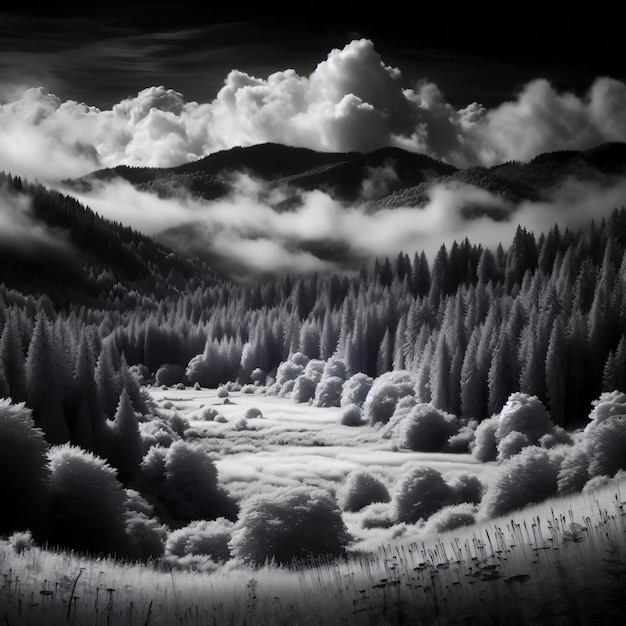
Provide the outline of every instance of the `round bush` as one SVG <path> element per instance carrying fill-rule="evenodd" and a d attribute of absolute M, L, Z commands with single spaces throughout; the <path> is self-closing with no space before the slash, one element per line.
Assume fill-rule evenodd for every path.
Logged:
<path fill-rule="evenodd" d="M 344 406 L 352 404 L 362 407 L 371 388 L 374 382 L 372 378 L 363 373 L 356 373 L 347 380 L 346 381 L 342 389 L 341 406 Z"/>
<path fill-rule="evenodd" d="M 618 391 L 603 392 L 600 397 L 592 402 L 593 408 L 589 415 L 590 422 L 585 429 L 586 431 L 600 424 L 608 418 L 618 416 L 626 416 L 626 393 Z"/>
<path fill-rule="evenodd" d="M 567 452 L 561 464 L 557 479 L 558 489 L 558 493 L 566 495 L 580 492 L 589 479 L 590 447 L 588 442 L 579 442 L 570 448 Z"/>
<path fill-rule="evenodd" d="M 49 453 L 51 475 L 49 508 L 50 514 L 50 526 L 47 539 L 51 544 L 96 554 L 101 553 L 122 556 L 132 556 L 134 551 L 125 527 L 126 494 L 122 485 L 117 479 L 115 470 L 102 459 L 69 443 L 50 448 Z"/>
<path fill-rule="evenodd" d="M 278 397 L 292 397 L 292 393 L 295 385 L 296 380 L 288 380 L 281 386 L 278 393 Z"/>
<path fill-rule="evenodd" d="M 217 393 L 217 397 L 222 399 L 224 398 L 228 398 L 230 394 L 229 393 L 228 389 L 224 386 L 223 385 L 218 388 Z"/>
<path fill-rule="evenodd" d="M 199 418 L 206 421 L 214 421 L 220 413 L 212 406 L 209 406 L 204 408 Z"/>
<path fill-rule="evenodd" d="M 340 423 L 345 426 L 349 426 L 353 427 L 362 425 L 364 423 L 362 419 L 362 411 L 358 406 L 353 404 L 354 405 L 348 405 L 343 408 Z"/>
<path fill-rule="evenodd" d="M 589 475 L 593 477 L 602 475 L 612 477 L 621 469 L 626 469 L 626 415 L 617 415 L 600 420 L 594 424 L 593 428 L 588 428 L 586 435 L 590 444 L 590 452 Z"/>
<path fill-rule="evenodd" d="M 262 566 L 265 562 L 274 560 L 277 564 L 290 564 L 293 560 L 306 561 L 324 556 L 341 557 L 350 539 L 339 508 L 334 498 L 327 492 L 319 488 L 302 486 L 254 496 L 244 501 L 230 543 L 230 549 L 234 556 L 251 565 Z"/>
<path fill-rule="evenodd" d="M 320 382 L 324 371 L 325 364 L 323 361 L 316 359 L 311 359 L 306 365 L 304 369 L 304 375 L 311 379 L 315 381 L 316 384 Z"/>
<path fill-rule="evenodd" d="M 332 357 L 326 361 L 323 372 L 323 378 L 337 377 L 342 379 L 342 383 L 346 381 L 348 377 L 348 373 L 346 365 L 344 361 L 336 357 Z"/>
<path fill-rule="evenodd" d="M 425 520 L 442 508 L 454 502 L 454 493 L 437 470 L 427 467 L 419 467 L 410 471 L 402 477 L 395 493 L 394 499 L 395 515 L 396 521 L 414 524 L 421 520 Z"/>
<path fill-rule="evenodd" d="M 255 407 L 251 407 L 246 410 L 245 415 L 245 419 L 262 419 L 263 415 L 261 410 Z"/>
<path fill-rule="evenodd" d="M 523 448 L 521 453 L 510 458 L 501 465 L 499 473 L 489 484 L 481 504 L 479 514 L 482 519 L 488 519 L 504 515 L 533 503 L 541 502 L 557 493 L 559 466 L 551 456 L 549 451 L 535 446 Z"/>
<path fill-rule="evenodd" d="M 167 527 L 163 524 L 161 524 L 154 518 L 145 514 L 132 511 L 127 513 L 125 522 L 126 532 L 132 541 L 134 554 L 143 561 L 145 561 L 163 556 L 165 551 L 165 542 L 167 535 Z"/>
<path fill-rule="evenodd" d="M 416 395 L 412 379 L 409 372 L 399 371 L 386 373 L 376 379 L 366 398 L 364 405 L 364 416 L 367 422 L 371 425 L 378 423 L 386 424 L 394 413 L 397 404 L 403 397 Z"/>
<path fill-rule="evenodd" d="M 501 411 L 496 417 L 497 425 L 496 439 L 499 442 L 512 432 L 525 434 L 531 444 L 537 444 L 543 435 L 553 432 L 554 426 L 549 414 L 542 402 L 535 396 L 522 393 L 512 393 L 508 399 Z"/>
<path fill-rule="evenodd" d="M 142 461 L 141 474 L 146 486 L 167 508 L 173 519 L 189 522 L 200 519 L 214 519 L 221 516 L 235 520 L 237 512 L 237 506 L 231 499 L 217 484 L 217 472 L 214 463 L 204 450 L 195 444 L 179 440 L 166 449 L 152 447 Z"/>
<path fill-rule="evenodd" d="M 212 521 L 200 520 L 194 521 L 182 528 L 172 531 L 167 538 L 166 545 L 167 554 L 181 557 L 189 555 L 206 555 L 218 562 L 227 562 L 230 558 L 229 544 L 234 526 L 233 522 L 220 518 Z"/>
<path fill-rule="evenodd" d="M 307 403 L 314 397 L 317 385 L 316 381 L 305 374 L 303 374 L 297 378 L 294 384 L 293 390 L 291 394 L 291 398 L 294 402 L 301 403 Z"/>
<path fill-rule="evenodd" d="M 35 427 L 31 409 L 27 408 L 24 403 L 12 404 L 9 399 L 0 399 L 0 503 L 0 535 L 5 535 L 15 531 L 24 530 L 39 531 L 45 521 L 45 506 L 48 490 L 49 473 L 47 451 L 48 447 L 42 430 Z"/>
<path fill-rule="evenodd" d="M 483 495 L 484 489 L 483 485 L 478 476 L 467 472 L 463 472 L 452 479 L 448 483 L 454 494 L 454 502 L 460 504 L 465 503 L 476 504 L 480 503 Z"/>
<path fill-rule="evenodd" d="M 434 452 L 442 450 L 446 445 L 450 437 L 458 432 L 459 426 L 458 418 L 429 404 L 417 404 L 403 420 L 399 428 L 398 435 L 400 446 L 416 451 L 425 452 Z"/>
<path fill-rule="evenodd" d="M 497 443 L 496 439 L 497 423 L 493 417 L 484 420 L 478 424 L 476 429 L 473 443 L 470 447 L 473 454 L 479 461 L 484 462 L 495 461 L 497 457 Z"/>
<path fill-rule="evenodd" d="M 345 381 L 344 379 L 336 376 L 327 377 L 325 375 L 317 386 L 313 403 L 314 406 L 323 407 L 336 407 L 340 406 L 340 402 L 343 385 Z"/>
<path fill-rule="evenodd" d="M 165 385 L 169 387 L 182 382 L 185 374 L 185 370 L 182 366 L 173 364 L 165 364 L 158 368 L 155 377 L 155 381 L 157 385 Z"/>
<path fill-rule="evenodd" d="M 289 361 L 290 361 L 296 365 L 301 366 L 303 369 L 309 363 L 310 359 L 308 356 L 301 352 L 296 352 L 289 357 Z"/>
<path fill-rule="evenodd" d="M 375 502 L 385 503 L 390 501 L 390 496 L 387 488 L 381 480 L 364 470 L 356 470 L 348 475 L 345 483 L 340 489 L 338 493 L 338 499 L 342 509 L 351 512 L 356 512 Z"/>
<path fill-rule="evenodd" d="M 531 443 L 527 435 L 516 431 L 512 431 L 507 434 L 499 443 L 497 447 L 498 452 L 497 457 L 498 460 L 504 460 L 519 453 L 523 448 L 528 447 Z"/>
<path fill-rule="evenodd" d="M 250 379 L 254 385 L 260 386 L 264 383 L 267 377 L 267 373 L 263 370 L 259 368 L 255 368 L 250 375 Z"/>
<path fill-rule="evenodd" d="M 462 503 L 458 504 L 445 506 L 429 518 L 423 528 L 423 534 L 436 534 L 457 529 L 464 526 L 468 526 L 474 524 L 476 520 L 477 508 L 475 505 L 468 503 Z"/>
<path fill-rule="evenodd" d="M 277 368 L 276 382 L 281 385 L 283 385 L 289 381 L 294 381 L 304 370 L 304 365 L 299 364 L 290 360 L 282 362 Z"/>

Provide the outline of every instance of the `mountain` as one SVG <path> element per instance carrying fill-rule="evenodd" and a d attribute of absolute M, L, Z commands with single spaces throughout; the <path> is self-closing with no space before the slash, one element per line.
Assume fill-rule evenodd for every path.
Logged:
<path fill-rule="evenodd" d="M 45 293 L 59 306 L 65 306 L 69 303 L 103 307 L 131 306 L 144 295 L 163 295 L 169 291 L 183 287 L 190 282 L 215 279 L 215 275 L 206 264 L 178 253 L 130 228 L 103 218 L 71 197 L 45 188 L 41 185 L 24 182 L 18 178 L 0 172 L 0 217 L 6 216 L 11 221 L 24 224 L 21 233 L 12 238 L 3 238 L 0 232 L 0 284 L 30 294 Z M 28 210 L 12 208 L 28 204 Z"/>
<path fill-rule="evenodd" d="M 504 206 L 508 203 L 516 204 L 523 201 L 538 201 L 546 198 L 558 185 L 571 178 L 582 181 L 599 182 L 607 181 L 617 176 L 626 176 L 626 143 L 607 143 L 585 151 L 560 151 L 541 154 L 526 163 L 520 162 L 509 162 L 489 168 L 483 167 L 474 167 L 458 170 L 451 174 L 428 182 L 397 190 L 385 197 L 375 201 L 375 208 L 414 207 L 422 207 L 428 202 L 433 184 L 444 184 L 453 186 L 463 184 L 473 186 L 501 197 L 503 202 L 503 208 L 468 205 L 465 212 L 468 217 L 487 215 L 493 219 L 505 219 L 510 213 Z"/>
<path fill-rule="evenodd" d="M 197 161 L 170 168 L 151 168 L 120 166 L 96 171 L 79 179 L 64 182 L 77 189 L 88 191 L 95 182 L 104 182 L 118 178 L 128 181 L 140 190 L 153 192 L 166 197 L 185 191 L 207 200 L 215 200 L 231 192 L 234 173 L 246 173 L 266 183 L 287 184 L 296 189 L 308 191 L 315 189 L 325 190 L 341 201 L 353 202 L 363 196 L 364 187 L 369 193 L 366 199 L 371 199 L 442 176 L 456 173 L 456 168 L 423 155 L 391 147 L 378 150 L 368 154 L 352 152 L 344 153 L 328 153 L 271 143 L 266 143 L 248 147 L 238 147 L 214 153 Z M 378 184 L 378 195 L 370 195 Z"/>

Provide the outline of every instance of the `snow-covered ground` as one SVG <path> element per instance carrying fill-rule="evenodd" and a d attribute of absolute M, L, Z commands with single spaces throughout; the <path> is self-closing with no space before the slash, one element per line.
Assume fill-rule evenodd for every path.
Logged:
<path fill-rule="evenodd" d="M 350 472 L 357 469 L 365 469 L 383 479 L 393 497 L 395 487 L 404 474 L 418 465 L 435 467 L 447 481 L 460 473 L 470 472 L 477 475 L 486 484 L 493 473 L 493 465 L 481 463 L 469 454 L 421 453 L 399 448 L 393 441 L 382 437 L 379 429 L 366 426 L 353 427 L 340 425 L 342 409 L 313 407 L 307 404 L 297 404 L 286 398 L 237 392 L 231 392 L 226 404 L 224 398 L 218 397 L 217 390 L 169 389 L 152 388 L 150 392 L 159 406 L 176 410 L 190 421 L 192 427 L 204 435 L 203 442 L 214 456 L 221 484 L 239 499 L 278 488 L 304 484 L 322 487 L 336 494 Z M 355 514 L 343 514 L 351 532 L 360 540 L 385 541 L 395 534 L 415 531 L 407 528 L 365 530 L 362 525 L 365 512 Z M 226 422 L 208 421 L 201 417 L 207 407 L 212 407 L 225 418 Z M 246 412 L 253 408 L 261 410 L 262 418 L 245 419 Z M 379 505 L 369 513 L 379 515 L 392 504 Z"/>

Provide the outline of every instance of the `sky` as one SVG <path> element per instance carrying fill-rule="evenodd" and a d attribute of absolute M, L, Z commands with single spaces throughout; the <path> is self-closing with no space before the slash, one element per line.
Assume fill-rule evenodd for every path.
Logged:
<path fill-rule="evenodd" d="M 228 147 L 272 141 L 330 151 L 370 151 L 389 144 L 424 153 L 459 166 L 490 165 L 512 159 L 525 160 L 548 150 L 591 147 L 605 141 L 626 139 L 626 74 L 617 22 L 608 15 L 570 12 L 559 14 L 431 11 L 385 3 L 385 11 L 369 12 L 355 3 L 319 2 L 294 14 L 288 3 L 271 3 L 252 11 L 216 7 L 201 13 L 188 2 L 158 1 L 146 5 L 112 2 L 95 14 L 84 6 L 75 11 L 62 6 L 0 12 L 0 168 L 52 181 L 119 164 L 173 166 Z"/>
<path fill-rule="evenodd" d="M 426 154 L 459 167 L 490 166 L 512 160 L 526 161 L 541 153 L 566 149 L 588 149 L 608 141 L 626 141 L 626 78 L 620 20 L 609 13 L 505 13 L 407 8 L 391 1 L 371 13 L 355 2 L 319 2 L 294 11 L 293 3 L 265 3 L 255 10 L 214 6 L 202 13 L 185 1 L 158 0 L 149 4 L 109 2 L 94 15 L 87 4 L 78 8 L 52 5 L 0 13 L 0 169 L 53 185 L 98 169 L 120 165 L 165 167 L 193 161 L 218 150 L 270 141 L 328 151 L 368 151 L 391 145 Z M 378 256 L 425 250 L 433 256 L 440 245 L 467 236 L 489 246 L 509 243 L 518 222 L 537 232 L 550 228 L 557 217 L 561 226 L 575 225 L 626 203 L 626 187 L 622 180 L 604 188 L 569 182 L 543 202 L 510 208 L 515 218 L 504 224 L 468 222 L 461 217 L 463 203 L 478 192 L 481 203 L 503 203 L 477 189 L 437 187 L 418 219 L 413 208 L 370 214 L 361 206 L 345 207 L 323 192 L 305 194 L 299 210 L 278 216 L 263 198 L 268 195 L 258 182 L 241 177 L 239 191 L 209 207 L 189 197 L 168 202 L 118 181 L 79 196 L 80 200 L 102 214 L 152 234 L 198 221 L 214 253 L 234 256 L 244 273 L 256 267 L 264 271 L 333 269 L 297 244 L 311 236 L 348 242 L 356 252 Z M 272 195 L 289 195 L 289 189 L 273 189 Z"/>

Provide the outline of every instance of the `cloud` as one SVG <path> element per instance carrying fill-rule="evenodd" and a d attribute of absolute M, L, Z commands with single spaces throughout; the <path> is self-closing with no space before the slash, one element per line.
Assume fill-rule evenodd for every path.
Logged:
<path fill-rule="evenodd" d="M 26 256 L 30 256 L 44 252 L 51 253 L 66 253 L 71 252 L 69 244 L 61 231 L 49 228 L 33 216 L 31 208 L 31 199 L 26 195 L 10 190 L 4 185 L 0 185 L 0 252 L 16 252 Z"/>
<path fill-rule="evenodd" d="M 291 68 L 260 78 L 235 69 L 229 72 L 215 98 L 208 103 L 188 102 L 181 93 L 158 85 L 147 88 L 104 111 L 72 100 L 62 101 L 42 87 L 22 91 L 6 85 L 0 92 L 6 98 L 8 93 L 13 99 L 0 105 L 0 169 L 50 180 L 81 175 L 94 169 L 122 164 L 165 167 L 191 161 L 218 150 L 270 141 L 328 151 L 370 151 L 390 144 L 426 154 L 459 166 L 488 165 L 510 160 L 527 160 L 542 152 L 563 149 L 585 149 L 606 141 L 626 140 L 626 84 L 608 77 L 598 77 L 584 96 L 559 92 L 543 78 L 528 83 L 511 100 L 488 110 L 475 101 L 458 110 L 449 103 L 437 85 L 425 78 L 412 85 L 406 85 L 400 69 L 385 64 L 369 39 L 359 39 L 331 52 L 309 75 L 301 75 Z"/>
<path fill-rule="evenodd" d="M 626 205 L 626 181 L 618 178 L 592 183 L 568 179 L 541 201 L 515 204 L 485 190 L 458 182 L 434 185 L 430 190 L 428 202 L 421 208 L 409 207 L 385 208 L 374 211 L 367 203 L 345 205 L 322 191 L 301 192 L 298 204 L 287 211 L 277 211 L 274 205 L 290 195 L 288 187 L 268 191 L 262 183 L 243 174 L 236 178 L 231 195 L 216 201 L 207 202 L 190 197 L 164 199 L 136 189 L 126 182 L 119 180 L 98 185 L 90 193 L 78 195 L 78 199 L 106 217 L 129 225 L 149 235 L 158 235 L 167 245 L 185 252 L 204 256 L 216 266 L 241 279 L 251 275 L 332 270 L 344 272 L 352 260 L 361 261 L 388 256 L 393 259 L 400 251 L 410 254 L 424 250 L 432 261 L 442 243 L 449 247 L 467 237 L 472 243 L 494 248 L 500 243 L 508 248 L 518 224 L 538 235 L 558 223 L 561 228 L 569 227 L 575 230 L 610 214 L 614 208 Z M 466 218 L 466 208 L 478 206 L 487 209 L 495 209 L 509 218 L 497 222 L 487 216 L 471 219 Z"/>

